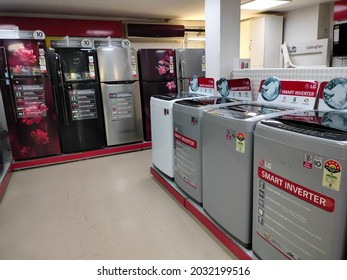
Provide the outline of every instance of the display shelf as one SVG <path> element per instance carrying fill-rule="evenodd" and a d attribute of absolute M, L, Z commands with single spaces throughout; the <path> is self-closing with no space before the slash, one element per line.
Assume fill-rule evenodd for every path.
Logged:
<path fill-rule="evenodd" d="M 190 212 L 228 249 L 238 258 L 242 260 L 250 260 L 257 259 L 254 255 L 252 251 L 245 248 L 240 244 L 229 236 L 214 223 L 206 214 L 202 208 L 186 196 L 177 186 L 174 182 L 163 175 L 155 166 L 150 167 L 150 172 L 164 188 L 170 192 L 174 198 L 175 198 Z"/>
<path fill-rule="evenodd" d="M 68 154 L 63 154 L 55 156 L 48 157 L 28 160 L 22 161 L 14 161 L 12 164 L 12 169 L 15 170 L 36 167 L 55 164 L 86 159 L 91 158 L 117 154 L 120 153 L 128 152 L 145 149 L 151 148 L 151 142 L 145 142 L 133 144 L 114 147 L 109 147 L 102 149 L 82 152 L 78 153 Z"/>

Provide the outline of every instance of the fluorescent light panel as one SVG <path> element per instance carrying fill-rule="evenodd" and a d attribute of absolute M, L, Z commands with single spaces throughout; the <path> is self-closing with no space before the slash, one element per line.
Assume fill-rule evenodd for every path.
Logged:
<path fill-rule="evenodd" d="M 241 5 L 241 9 L 246 10 L 257 10 L 262 11 L 260 10 L 265 10 L 278 6 L 289 3 L 291 1 L 286 1 L 268 0 L 254 0 Z"/>

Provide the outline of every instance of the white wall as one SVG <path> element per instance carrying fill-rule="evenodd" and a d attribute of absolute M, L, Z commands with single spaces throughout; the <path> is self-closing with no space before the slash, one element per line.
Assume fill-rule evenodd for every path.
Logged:
<path fill-rule="evenodd" d="M 317 39 L 318 22 L 319 12 L 319 4 L 312 6 L 292 11 L 285 14 L 284 25 L 284 33 L 283 40 L 287 42 L 295 42 L 312 41 Z"/>

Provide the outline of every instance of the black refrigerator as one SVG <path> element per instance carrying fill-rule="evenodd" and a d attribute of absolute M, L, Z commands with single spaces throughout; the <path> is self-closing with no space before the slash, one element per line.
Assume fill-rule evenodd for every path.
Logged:
<path fill-rule="evenodd" d="M 144 141 L 151 141 L 151 127 L 150 100 L 153 95 L 160 95 L 169 96 L 175 98 L 177 94 L 176 66 L 175 65 L 175 51 L 172 49 L 140 49 L 138 52 L 139 59 L 140 79 L 141 98 L 143 119 Z"/>
<path fill-rule="evenodd" d="M 83 47 L 83 41 L 78 39 L 71 39 L 71 41 L 61 40 L 51 41 L 50 55 L 52 70 L 53 86 L 57 104 L 59 126 L 61 147 L 63 153 L 81 152 L 105 147 L 106 143 L 104 122 L 100 86 L 98 81 L 97 62 L 96 51 L 91 48 Z M 91 42 L 87 45 L 92 46 Z"/>
<path fill-rule="evenodd" d="M 57 118 L 51 79 L 48 67 L 47 50 L 45 43 L 45 36 L 43 32 L 39 31 L 19 31 L 17 35 L 13 38 L 9 38 L 1 39 L 1 31 L 0 34 L 0 88 L 3 100 L 12 154 L 14 160 L 23 160 L 60 154 L 61 153 L 58 134 L 58 130 L 56 122 Z"/>

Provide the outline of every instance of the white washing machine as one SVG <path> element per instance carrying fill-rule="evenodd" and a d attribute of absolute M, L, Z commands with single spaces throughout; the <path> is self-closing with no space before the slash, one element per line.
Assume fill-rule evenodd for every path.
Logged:
<path fill-rule="evenodd" d="M 175 98 L 169 96 L 159 95 L 155 95 L 151 97 L 150 105 L 151 119 L 152 150 L 152 161 L 153 165 L 161 171 L 167 177 L 172 180 L 174 179 L 174 145 L 173 130 L 174 132 L 173 123 L 173 114 L 172 109 L 175 102 L 182 99 L 186 99 L 197 98 L 202 95 L 197 94 L 197 95 L 188 93 L 186 94 L 182 93 Z"/>
<path fill-rule="evenodd" d="M 210 109 L 203 112 L 202 123 L 202 155 L 203 163 L 202 167 L 203 193 L 203 209 L 213 220 L 231 236 L 245 247 L 250 248 L 251 244 L 252 204 L 253 133 L 256 123 L 263 119 L 291 111 L 291 109 L 253 103 L 245 103 L 236 105 L 226 105 L 222 107 Z"/>
<path fill-rule="evenodd" d="M 296 113 L 262 121 L 256 125 L 254 140 L 254 170 L 253 193 L 253 251 L 261 259 L 346 259 L 347 215 L 347 178 L 344 173 L 347 169 L 347 113 L 335 111 L 310 111 L 303 113 Z"/>
<path fill-rule="evenodd" d="M 175 169 L 174 180 L 178 187 L 182 190 L 195 202 L 201 205 L 202 203 L 202 165 L 201 124 L 201 118 L 204 110 L 213 107 L 223 106 L 223 105 L 232 103 L 239 104 L 240 102 L 233 99 L 222 97 L 213 96 L 195 100 L 179 100 L 173 104 L 174 141 L 175 159 Z"/>

